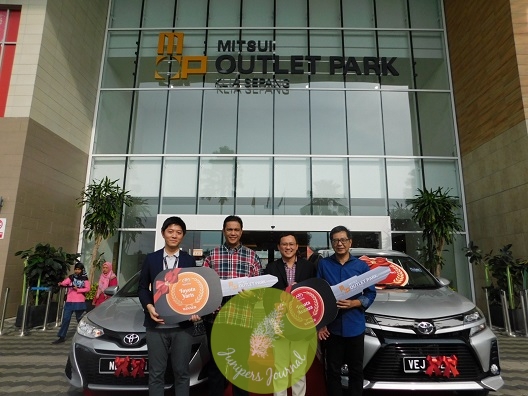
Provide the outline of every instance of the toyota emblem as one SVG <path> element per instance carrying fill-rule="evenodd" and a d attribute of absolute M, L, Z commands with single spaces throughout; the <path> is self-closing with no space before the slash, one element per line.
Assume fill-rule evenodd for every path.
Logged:
<path fill-rule="evenodd" d="M 433 324 L 429 322 L 421 322 L 416 325 L 417 332 L 424 335 L 428 335 L 432 334 L 435 330 L 435 328 Z"/>
<path fill-rule="evenodd" d="M 138 334 L 132 333 L 124 336 L 123 339 L 124 344 L 131 346 L 136 344 L 140 341 L 140 337 Z"/>

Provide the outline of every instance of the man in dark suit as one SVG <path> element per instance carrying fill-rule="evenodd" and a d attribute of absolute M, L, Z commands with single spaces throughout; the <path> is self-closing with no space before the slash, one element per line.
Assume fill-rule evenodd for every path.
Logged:
<path fill-rule="evenodd" d="M 276 276 L 279 279 L 273 288 L 284 290 L 302 281 L 316 277 L 316 268 L 314 263 L 298 257 L 298 244 L 295 236 L 291 233 L 283 233 L 279 239 L 278 248 L 281 254 L 281 258 L 267 265 L 264 273 Z M 308 347 L 309 343 L 304 340 L 298 342 L 290 341 L 286 339 L 279 339 L 278 344 L 274 345 L 275 362 L 284 365 L 290 358 L 295 360 L 295 356 L 289 357 L 290 353 L 294 351 L 301 352 L 302 349 Z M 295 384 L 292 384 L 292 396 L 304 396 L 306 393 L 306 377 L 302 376 Z M 287 386 L 282 382 L 274 384 L 276 388 L 274 395 L 279 396 L 287 396 Z M 275 368 L 279 371 L 279 366 Z"/>
<path fill-rule="evenodd" d="M 181 322 L 177 324 L 166 324 L 163 318 L 159 316 L 154 305 L 153 295 L 154 283 L 156 277 L 161 271 L 175 268 L 196 267 L 195 258 L 179 248 L 186 232 L 186 226 L 181 218 L 173 216 L 166 219 L 162 226 L 161 232 L 165 242 L 164 248 L 147 255 L 144 261 L 139 280 L 138 293 L 145 315 L 144 324 L 146 331 L 149 365 L 149 396 L 164 396 L 165 373 L 169 356 L 170 356 L 174 375 L 174 391 L 176 396 L 188 396 L 190 384 L 189 363 L 191 356 L 193 322 L 201 318 L 194 314 L 189 321 Z"/>

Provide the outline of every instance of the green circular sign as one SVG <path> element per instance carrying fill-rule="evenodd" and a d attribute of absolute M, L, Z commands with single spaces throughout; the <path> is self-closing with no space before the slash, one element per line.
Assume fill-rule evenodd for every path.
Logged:
<path fill-rule="evenodd" d="M 217 366 L 227 379 L 236 386 L 253 393 L 266 394 L 282 391 L 296 383 L 305 376 L 313 361 L 317 347 L 317 334 L 314 321 L 308 309 L 298 300 L 290 294 L 277 289 L 270 288 L 253 291 L 263 297 L 261 301 L 256 302 L 238 295 L 229 300 L 221 309 L 213 325 L 211 337 L 211 350 Z M 247 319 L 244 315 L 251 315 Z"/>

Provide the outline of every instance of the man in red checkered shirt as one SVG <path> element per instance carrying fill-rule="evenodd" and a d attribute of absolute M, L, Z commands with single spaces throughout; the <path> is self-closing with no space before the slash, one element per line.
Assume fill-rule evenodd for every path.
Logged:
<path fill-rule="evenodd" d="M 229 279 L 241 277 L 250 277 L 262 275 L 262 268 L 260 259 L 254 251 L 244 246 L 240 242 L 243 231 L 243 224 L 240 217 L 232 215 L 225 218 L 223 225 L 223 232 L 225 240 L 224 244 L 215 248 L 205 260 L 203 265 L 214 269 L 221 279 Z M 248 341 L 252 331 L 253 321 L 252 313 L 257 300 L 258 292 L 248 291 L 239 292 L 240 299 L 234 304 L 229 304 L 215 314 L 211 315 L 205 320 L 209 344 L 211 348 L 211 334 L 213 322 L 216 328 L 225 327 L 225 333 L 229 334 L 230 326 L 237 326 L 237 335 L 242 336 L 246 330 Z M 223 396 L 224 392 L 225 379 L 213 359 L 211 359 L 208 376 L 209 396 Z M 249 392 L 233 385 L 233 396 L 247 396 Z M 223 297 L 222 306 L 230 299 Z"/>

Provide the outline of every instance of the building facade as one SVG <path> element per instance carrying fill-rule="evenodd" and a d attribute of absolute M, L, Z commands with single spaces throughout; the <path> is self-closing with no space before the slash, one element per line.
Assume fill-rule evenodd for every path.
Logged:
<path fill-rule="evenodd" d="M 527 180 L 526 118 L 523 104 L 522 39 L 526 24 L 519 15 L 528 1 L 497 1 L 483 9 L 475 0 L 460 5 L 451 0 L 280 0 L 260 1 L 121 0 L 93 1 L 0 1 L 0 17 L 19 18 L 18 35 L 3 38 L 4 55 L 11 46 L 12 69 L 9 74 L 7 93 L 0 128 L 9 145 L 2 145 L 0 180 L 7 182 L 0 218 L 5 218 L 5 236 L 0 241 L 0 287 L 12 287 L 14 296 L 20 293 L 22 263 L 13 253 L 44 241 L 82 252 L 87 262 L 91 244 L 84 241 L 80 224 L 82 214 L 75 202 L 85 184 L 108 176 L 144 203 L 125 210 L 120 231 L 99 249 L 106 259 L 114 262 L 122 283 L 138 270 L 145 254 L 160 246 L 159 227 L 165 216 L 180 215 L 190 228 L 183 247 L 199 258 L 222 241 L 221 229 L 224 216 L 235 213 L 244 219 L 244 243 L 258 251 L 264 262 L 273 259 L 277 235 L 282 231 L 296 231 L 304 254 L 329 247 L 328 230 L 341 223 L 352 229 L 356 246 L 394 248 L 416 256 L 422 237 L 404 204 L 420 190 L 442 187 L 460 199 L 464 230 L 447 249 L 443 274 L 459 292 L 472 299 L 480 299 L 477 286 L 482 275 L 468 264 L 462 249 L 470 239 L 489 250 L 512 242 L 520 255 L 525 254 L 527 204 L 521 199 Z M 10 297 L 9 311 L 19 303 Z"/>

